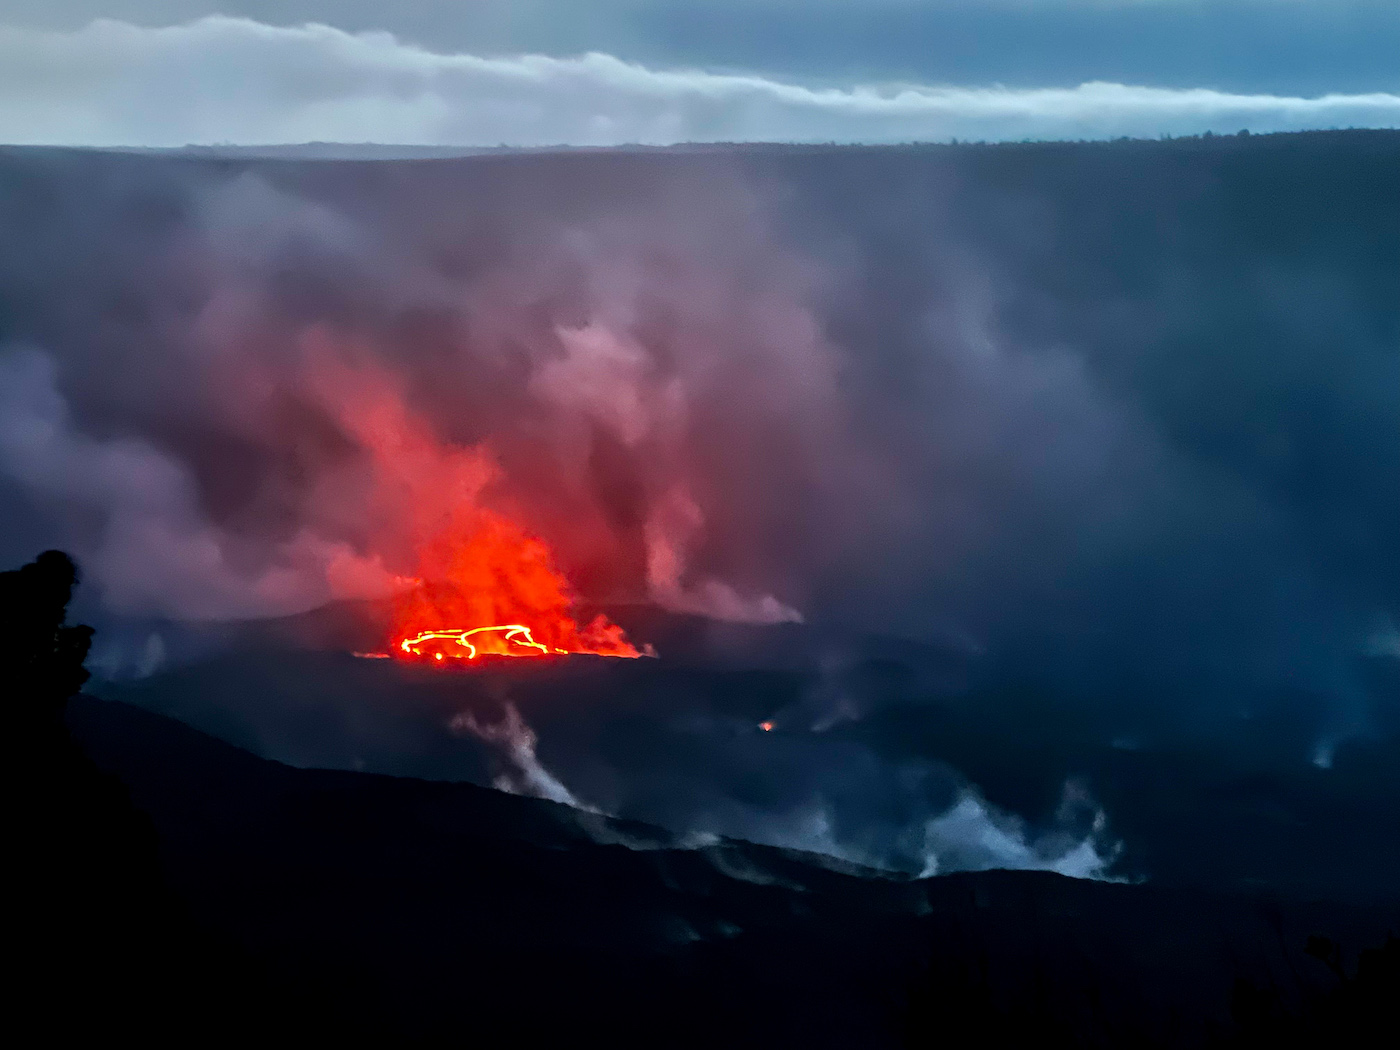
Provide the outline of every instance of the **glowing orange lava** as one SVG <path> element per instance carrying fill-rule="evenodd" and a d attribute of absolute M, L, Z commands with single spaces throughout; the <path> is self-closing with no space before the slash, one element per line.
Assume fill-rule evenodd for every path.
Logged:
<path fill-rule="evenodd" d="M 327 341 L 308 344 L 308 380 L 343 432 L 367 453 L 369 517 L 381 523 L 381 534 L 372 541 L 386 560 L 393 562 L 392 582 L 400 589 L 394 601 L 387 653 L 358 654 L 366 657 L 424 661 L 441 666 L 488 657 L 553 657 L 573 653 L 633 658 L 643 655 L 605 615 L 597 614 L 585 624 L 579 622 L 579 600 L 548 545 L 488 500 L 509 500 L 512 489 L 488 443 L 465 447 L 442 441 L 427 421 L 412 411 L 394 376 L 362 363 L 346 366 Z"/>
<path fill-rule="evenodd" d="M 473 659 L 480 653 L 508 656 L 536 656 L 542 654 L 567 654 L 569 650 L 549 648 L 534 641 L 529 628 L 523 625 L 496 625 L 465 630 L 429 631 L 421 632 L 413 638 L 404 638 L 399 643 L 400 652 L 421 657 L 431 652 L 435 660 L 449 657 L 463 659 Z M 473 642 L 467 640 L 475 636 L 477 640 Z"/>
<path fill-rule="evenodd" d="M 573 654 L 634 658 L 642 655 L 619 626 L 600 613 L 582 627 L 575 617 L 578 600 L 566 578 L 555 568 L 549 546 L 498 513 L 477 509 L 458 517 L 420 550 L 419 585 L 400 597 L 395 608 L 392 654 L 402 659 L 422 659 L 444 664 L 448 660 L 475 660 L 481 657 L 538 657 Z"/>

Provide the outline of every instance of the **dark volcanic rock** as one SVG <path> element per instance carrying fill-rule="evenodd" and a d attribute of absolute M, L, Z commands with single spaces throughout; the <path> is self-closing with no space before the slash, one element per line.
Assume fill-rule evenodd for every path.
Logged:
<path fill-rule="evenodd" d="M 397 1038 L 479 1038 L 487 1045 L 585 1036 L 622 1045 L 916 1045 L 984 1032 L 1037 1033 L 1055 1045 L 1193 1045 L 1232 1033 L 1232 990 L 1241 984 L 1275 991 L 1283 1006 L 1298 1009 L 1337 982 L 1330 970 L 1302 952 L 1308 936 L 1323 933 L 1351 951 L 1381 943 L 1400 923 L 1400 909 L 1351 907 L 1073 880 L 1047 873 L 994 871 L 914 881 L 851 868 L 827 859 L 734 841 L 689 846 L 664 831 L 468 785 L 289 767 L 257 758 L 159 716 L 84 696 L 71 705 L 69 726 L 96 763 L 122 780 L 158 830 L 166 875 L 199 919 L 260 961 L 292 998 L 325 1012 L 326 1025 Z"/>

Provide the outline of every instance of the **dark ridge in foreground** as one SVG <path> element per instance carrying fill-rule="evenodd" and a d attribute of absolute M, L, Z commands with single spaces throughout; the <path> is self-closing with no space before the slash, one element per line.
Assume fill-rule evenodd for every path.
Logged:
<path fill-rule="evenodd" d="M 906 881 L 846 871 L 810 856 L 730 840 L 690 849 L 665 832 L 468 785 L 289 767 L 260 759 L 164 718 L 118 703 L 79 697 L 69 707 L 68 726 L 97 766 L 120 781 L 157 830 L 163 876 L 203 929 L 231 948 L 268 987 L 268 1002 L 315 1019 L 315 1028 L 404 1041 L 468 1038 L 488 1046 L 590 1036 L 618 1045 L 915 1046 L 968 1035 L 1031 1037 L 1054 1046 L 1187 1046 L 1243 1038 L 1332 1002 L 1339 982 L 1314 936 L 1340 944 L 1344 989 L 1358 985 L 1356 953 L 1400 929 L 1400 911 L 1087 882 L 1036 872 L 991 872 Z M 1374 975 L 1385 959 L 1372 953 L 1365 972 Z"/>

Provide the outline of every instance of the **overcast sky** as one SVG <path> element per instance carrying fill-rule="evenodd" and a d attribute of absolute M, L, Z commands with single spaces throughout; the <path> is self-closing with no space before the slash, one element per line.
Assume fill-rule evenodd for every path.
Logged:
<path fill-rule="evenodd" d="M 0 0 L 0 141 L 170 146 L 188 143 L 334 141 L 480 145 L 596 144 L 730 139 L 871 141 L 1085 137 L 1400 124 L 1400 0 L 592 0 L 55 0 Z"/>

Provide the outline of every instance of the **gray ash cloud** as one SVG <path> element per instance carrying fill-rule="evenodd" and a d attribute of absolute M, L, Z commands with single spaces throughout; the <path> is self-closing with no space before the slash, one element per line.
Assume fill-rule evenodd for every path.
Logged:
<path fill-rule="evenodd" d="M 1007 715 L 1006 740 L 1042 731 L 1144 748 L 1183 733 L 1213 735 L 1300 762 L 1397 729 L 1393 639 L 1400 604 L 1400 140 L 1387 132 L 1088 146 L 504 156 L 401 164 L 224 161 L 9 149 L 0 158 L 0 342 L 4 343 L 0 476 L 9 509 L 0 547 L 14 564 L 48 544 L 73 548 L 89 571 L 97 616 L 140 664 L 154 629 L 178 665 L 181 623 L 296 612 L 373 590 L 373 570 L 399 571 L 359 486 L 362 449 L 307 354 L 392 376 L 403 398 L 447 444 L 493 441 L 514 511 L 552 542 L 584 594 L 598 601 L 652 599 L 676 610 L 771 622 L 799 613 L 813 629 L 903 637 L 955 654 L 963 669 L 935 688 L 892 671 L 830 672 L 771 710 L 812 739 L 862 738 L 871 763 L 895 779 L 908 741 L 936 739 L 937 706 L 974 693 Z M 975 747 L 957 765 L 1001 807 L 1052 818 L 1065 783 L 1086 766 L 1068 745 L 1041 787 L 1024 789 Z M 907 829 L 978 804 L 943 790 L 926 814 L 881 823 L 865 795 L 830 821 Z M 547 768 L 583 798 L 586 790 L 549 761 L 549 719 L 537 726 Z M 810 774 L 832 767 L 820 744 L 793 761 Z M 737 799 L 715 756 L 706 759 L 723 805 Z"/>

